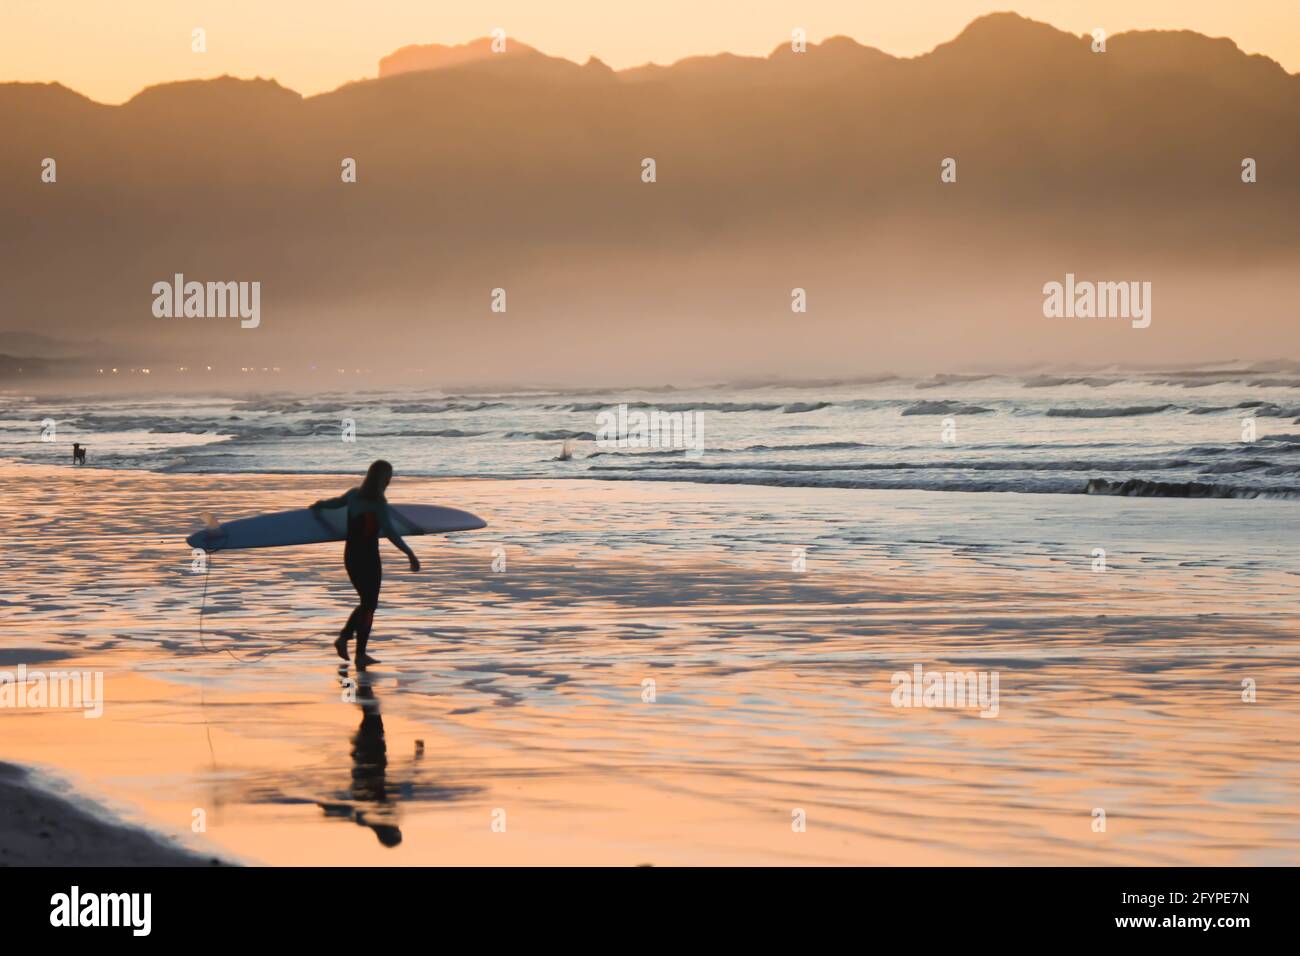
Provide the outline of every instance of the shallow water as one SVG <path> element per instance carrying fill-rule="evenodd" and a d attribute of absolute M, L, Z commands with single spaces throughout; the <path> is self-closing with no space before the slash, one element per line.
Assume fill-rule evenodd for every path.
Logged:
<path fill-rule="evenodd" d="M 0 758 L 47 766 L 140 820 L 246 860 L 270 863 L 941 863 L 1300 863 L 1300 703 L 1296 702 L 1299 503 L 753 487 L 624 482 L 398 480 L 391 498 L 462 506 L 489 520 L 488 530 L 413 541 L 426 569 L 412 576 L 391 550 L 373 651 L 384 663 L 349 687 L 327 643 L 351 604 L 337 545 L 215 555 L 206 584 L 182 542 L 202 510 L 227 518 L 299 505 L 347 487 L 345 478 L 154 474 L 12 466 L 4 472 L 0 668 L 103 669 L 107 702 L 99 720 L 66 710 L 0 709 Z M 893 707 L 891 676 L 918 666 L 998 675 L 997 717 L 973 707 Z M 1254 680 L 1256 702 L 1242 701 L 1242 679 Z M 1094 548 L 1105 548 L 1107 571 L 1094 572 Z M 190 833 L 195 810 L 204 811 L 206 833 Z"/>

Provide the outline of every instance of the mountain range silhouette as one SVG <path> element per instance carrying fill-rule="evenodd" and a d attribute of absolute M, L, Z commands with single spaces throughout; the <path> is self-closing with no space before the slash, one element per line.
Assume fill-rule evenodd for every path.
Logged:
<path fill-rule="evenodd" d="M 1300 189 L 1300 77 L 1230 42 L 1184 31 L 1117 33 L 1098 54 L 1090 39 L 1010 14 L 990 14 L 926 55 L 902 59 L 838 36 L 793 53 L 787 41 L 765 58 L 718 54 L 616 71 L 594 58 L 578 65 L 508 38 L 505 55 L 491 53 L 490 42 L 406 47 L 380 60 L 377 77 L 306 98 L 268 79 L 222 78 L 151 86 L 120 106 L 101 105 L 57 84 L 0 83 L 0 181 L 5 184 L 0 232 L 8 273 L 0 291 L 0 326 L 75 341 L 95 337 L 125 356 L 327 363 L 356 352 L 361 330 L 369 364 L 441 368 L 451 354 L 462 378 L 550 374 L 573 378 L 731 373 L 778 367 L 794 372 L 950 367 L 954 361 L 1268 358 L 1296 354 Z M 1041 286 L 1068 273 L 1155 283 L 1155 322 L 1145 332 L 1043 319 Z M 254 333 L 218 320 L 159 320 L 150 315 L 150 285 L 180 272 L 198 279 L 261 281 L 264 320 Z M 808 315 L 791 316 L 791 288 L 808 289 Z M 491 289 L 509 291 L 505 317 L 488 311 Z M 57 160 L 57 183 L 40 181 L 44 158 Z M 1258 163 L 1258 182 L 1241 182 L 1243 158 Z M 943 159 L 956 159 L 957 182 L 940 182 Z M 343 159 L 356 160 L 357 183 L 340 181 Z M 644 158 L 655 159 L 657 182 L 641 181 Z"/>

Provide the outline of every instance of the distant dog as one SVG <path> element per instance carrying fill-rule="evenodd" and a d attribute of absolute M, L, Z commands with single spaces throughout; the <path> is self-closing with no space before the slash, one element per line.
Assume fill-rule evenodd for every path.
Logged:
<path fill-rule="evenodd" d="M 86 448 L 78 443 L 74 443 L 73 457 L 74 464 L 84 465 L 86 462 Z"/>

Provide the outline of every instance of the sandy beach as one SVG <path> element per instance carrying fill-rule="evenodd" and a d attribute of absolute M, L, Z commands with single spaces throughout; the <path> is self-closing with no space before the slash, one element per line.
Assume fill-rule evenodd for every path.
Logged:
<path fill-rule="evenodd" d="M 425 567 L 412 575 L 390 548 L 372 652 L 384 663 L 363 675 L 340 669 L 329 644 L 353 600 L 337 545 L 216 554 L 205 576 L 183 542 L 206 510 L 223 519 L 299 506 L 349 487 L 352 476 L 183 475 L 10 464 L 3 467 L 0 670 L 102 672 L 103 715 L 45 706 L 0 708 L 0 760 L 53 773 L 93 800 L 206 858 L 254 864 L 1292 864 L 1300 862 L 1300 704 L 1297 700 L 1297 503 L 692 485 L 622 481 L 396 479 L 390 499 L 461 506 L 488 519 L 487 530 L 411 540 Z M 997 707 L 897 706 L 895 676 L 916 669 L 997 675 Z M 1 844 L 25 825 L 10 815 Z"/>
<path fill-rule="evenodd" d="M 59 793 L 57 781 L 36 778 L 22 767 L 0 763 L 0 866 L 191 866 L 220 865 L 218 857 L 206 857 L 160 838 L 144 828 L 107 818 L 103 807 L 93 805 L 71 793 Z"/>

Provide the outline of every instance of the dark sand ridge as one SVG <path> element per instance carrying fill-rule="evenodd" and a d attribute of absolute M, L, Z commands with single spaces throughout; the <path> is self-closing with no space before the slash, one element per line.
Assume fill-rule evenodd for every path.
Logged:
<path fill-rule="evenodd" d="M 102 808 L 91 808 L 83 799 L 56 794 L 28 771 L 8 763 L 0 763 L 0 866 L 194 866 L 223 865 L 224 861 L 182 848 L 145 829 L 117 820 L 109 819 Z"/>

